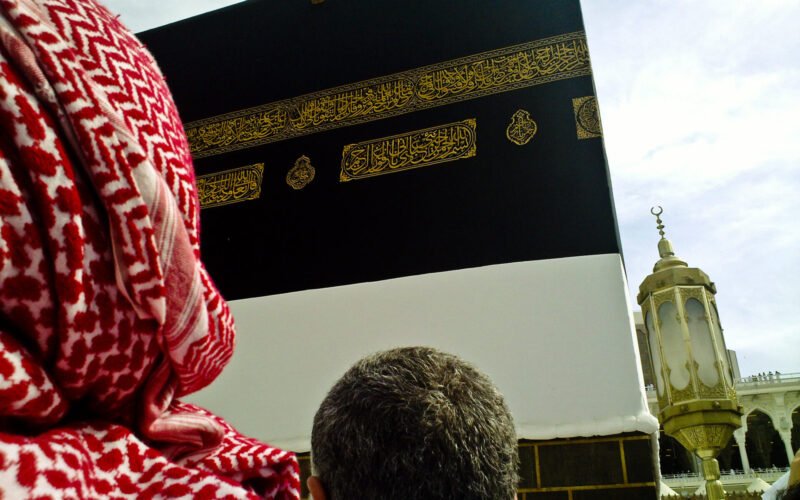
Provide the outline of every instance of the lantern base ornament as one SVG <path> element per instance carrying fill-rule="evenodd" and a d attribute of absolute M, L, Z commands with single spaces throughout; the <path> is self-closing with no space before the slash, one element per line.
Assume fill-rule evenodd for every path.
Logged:
<path fill-rule="evenodd" d="M 683 446 L 701 459 L 703 475 L 706 480 L 706 494 L 709 500 L 721 500 L 726 498 L 720 478 L 720 471 L 716 457 L 729 441 L 735 429 L 741 426 L 742 409 L 735 400 L 700 400 L 666 408 L 661 414 L 665 433 L 675 438 Z"/>

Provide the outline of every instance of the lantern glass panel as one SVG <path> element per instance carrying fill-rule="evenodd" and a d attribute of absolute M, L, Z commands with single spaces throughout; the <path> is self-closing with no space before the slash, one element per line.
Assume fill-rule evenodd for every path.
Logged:
<path fill-rule="evenodd" d="M 647 311 L 645 319 L 645 323 L 648 334 L 651 356 L 656 379 L 656 386 L 658 395 L 662 397 L 664 390 L 664 384 L 661 359 L 661 351 L 653 321 L 653 316 L 650 311 Z"/>
<path fill-rule="evenodd" d="M 733 387 L 733 377 L 732 370 L 728 362 L 727 355 L 727 350 L 722 333 L 722 330 L 715 303 L 712 302 L 710 311 L 712 319 L 712 323 L 714 328 L 714 337 L 717 341 L 718 347 L 726 354 L 720 358 L 721 368 L 728 386 Z"/>
<path fill-rule="evenodd" d="M 678 391 L 684 389 L 690 384 L 690 373 L 688 367 L 688 355 L 682 332 L 681 323 L 676 307 L 672 302 L 664 302 L 658 308 L 658 316 L 664 356 L 664 362 L 669 370 L 669 384 Z"/>
<path fill-rule="evenodd" d="M 713 387 L 717 385 L 720 379 L 716 362 L 718 358 L 714 345 L 706 311 L 702 304 L 696 298 L 689 298 L 685 304 L 685 313 L 691 341 L 693 357 L 697 364 L 697 374 L 700 382 L 709 387 Z"/>

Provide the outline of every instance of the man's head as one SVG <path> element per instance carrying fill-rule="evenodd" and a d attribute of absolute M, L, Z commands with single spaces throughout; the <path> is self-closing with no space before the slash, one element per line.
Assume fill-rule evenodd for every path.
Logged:
<path fill-rule="evenodd" d="M 509 500 L 514 498 L 517 485 L 517 441 L 512 419 L 501 395 L 486 376 L 457 357 L 424 346 L 389 350 L 366 357 L 349 369 L 330 391 L 315 416 L 312 434 L 312 464 L 314 476 L 308 482 L 315 500 L 320 500 L 324 491 L 328 500 L 363 499 L 466 499 Z"/>

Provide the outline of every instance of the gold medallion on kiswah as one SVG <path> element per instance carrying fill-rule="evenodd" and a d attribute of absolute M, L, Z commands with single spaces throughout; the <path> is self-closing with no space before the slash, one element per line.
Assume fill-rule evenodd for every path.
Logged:
<path fill-rule="evenodd" d="M 511 121 L 506 130 L 506 137 L 513 143 L 520 146 L 527 144 L 534 136 L 538 129 L 536 122 L 531 117 L 529 112 L 520 108 L 511 116 Z"/>

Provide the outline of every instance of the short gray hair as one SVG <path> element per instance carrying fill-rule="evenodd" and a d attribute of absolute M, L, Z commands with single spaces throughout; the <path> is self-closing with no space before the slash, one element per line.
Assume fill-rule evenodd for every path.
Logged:
<path fill-rule="evenodd" d="M 312 465 L 331 499 L 432 499 L 509 500 L 514 498 L 518 481 L 517 440 L 512 418 L 502 396 L 487 377 L 473 366 L 454 356 L 427 347 L 408 347 L 381 352 L 362 359 L 347 371 L 326 396 L 315 416 L 312 433 Z"/>

